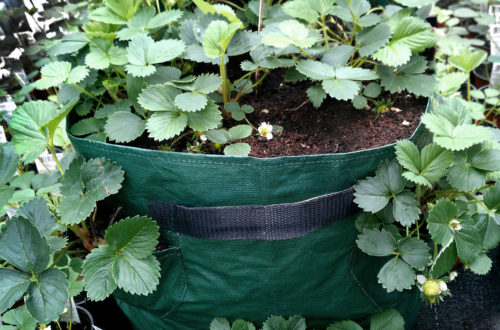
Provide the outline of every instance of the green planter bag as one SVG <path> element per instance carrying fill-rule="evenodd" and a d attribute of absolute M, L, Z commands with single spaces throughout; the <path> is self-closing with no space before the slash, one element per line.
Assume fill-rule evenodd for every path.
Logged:
<path fill-rule="evenodd" d="M 270 314 L 305 316 L 310 326 L 325 327 L 334 320 L 347 319 L 362 320 L 372 314 L 393 306 L 402 314 L 409 326 L 417 315 L 420 305 L 419 292 L 387 293 L 376 280 L 376 271 L 384 261 L 363 254 L 354 243 L 357 235 L 351 210 L 352 185 L 374 172 L 381 160 L 394 158 L 394 144 L 378 148 L 349 153 L 271 158 L 236 157 L 166 152 L 121 146 L 69 136 L 77 151 L 87 158 L 105 157 L 120 164 L 125 172 L 125 182 L 116 202 L 128 215 L 149 214 L 162 226 L 162 236 L 170 248 L 157 254 L 162 267 L 162 275 L 158 289 L 151 295 L 146 297 L 115 293 L 119 305 L 137 328 L 188 329 L 206 329 L 213 317 L 241 318 L 261 324 Z M 423 129 L 420 125 L 411 138 L 414 142 L 422 136 Z"/>

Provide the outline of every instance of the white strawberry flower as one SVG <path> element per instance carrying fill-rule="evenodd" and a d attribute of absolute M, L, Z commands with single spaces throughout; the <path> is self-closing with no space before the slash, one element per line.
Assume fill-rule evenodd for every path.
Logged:
<path fill-rule="evenodd" d="M 258 133 L 259 131 L 260 136 L 264 137 L 268 140 L 270 140 L 273 138 L 272 129 L 273 131 L 273 126 L 265 122 L 262 122 L 258 128 Z"/>
<path fill-rule="evenodd" d="M 200 139 L 202 142 L 202 143 L 207 141 L 207 138 L 205 134 L 201 134 L 203 135 L 200 135 Z"/>
<path fill-rule="evenodd" d="M 458 275 L 459 274 L 455 271 L 452 271 L 449 276 L 450 277 L 450 281 L 453 281 Z"/>

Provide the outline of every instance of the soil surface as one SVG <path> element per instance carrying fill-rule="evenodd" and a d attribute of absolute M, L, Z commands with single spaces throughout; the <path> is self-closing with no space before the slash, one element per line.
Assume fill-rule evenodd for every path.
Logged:
<path fill-rule="evenodd" d="M 243 141 L 249 143 L 252 149 L 250 156 L 263 158 L 284 156 L 350 152 L 383 146 L 411 136 L 415 130 L 427 105 L 427 98 L 417 97 L 403 93 L 384 96 L 391 99 L 393 106 L 386 112 L 378 115 L 370 109 L 356 110 L 350 102 L 338 101 L 328 97 L 317 110 L 308 100 L 306 92 L 311 85 L 310 81 L 294 83 L 285 82 L 283 76 L 285 72 L 276 70 L 264 80 L 257 90 L 239 99 L 240 105 L 248 104 L 254 107 L 255 111 L 247 116 L 251 123 L 257 128 L 262 121 L 284 128 L 279 132 L 274 132 L 274 137 L 269 141 L 255 133 Z M 162 146 L 168 146 L 172 141 L 157 142 L 144 135 L 126 145 L 152 149 L 162 149 Z M 186 148 L 187 138 L 175 144 L 175 151 L 184 152 Z M 221 151 L 214 151 L 209 141 L 201 150 L 205 153 L 221 153 Z M 229 120 L 224 123 L 224 128 L 244 123 Z"/>
<path fill-rule="evenodd" d="M 282 135 L 275 135 L 272 140 L 258 137 L 247 138 L 246 142 L 252 146 L 251 156 L 260 157 L 269 157 L 331 153 L 342 153 L 383 146 L 411 136 L 418 125 L 420 118 L 426 107 L 427 103 L 427 98 L 418 98 L 405 94 L 392 95 L 393 109 L 377 116 L 372 110 L 356 110 L 350 102 L 338 101 L 328 97 L 323 103 L 321 107 L 317 109 L 309 102 L 296 111 L 295 109 L 308 100 L 306 92 L 311 82 L 291 83 L 285 83 L 281 75 L 277 74 L 268 77 L 258 90 L 256 95 L 248 95 L 239 103 L 245 103 L 255 107 L 255 112 L 247 116 L 256 127 L 261 122 L 265 122 L 283 127 Z"/>

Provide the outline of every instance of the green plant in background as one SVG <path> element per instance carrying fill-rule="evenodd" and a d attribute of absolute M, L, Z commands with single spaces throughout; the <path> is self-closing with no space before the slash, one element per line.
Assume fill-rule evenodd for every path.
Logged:
<path fill-rule="evenodd" d="M 367 0 L 337 1 L 315 1 L 293 0 L 285 3 L 283 9 L 285 13 L 297 19 L 271 23 L 264 27 L 262 43 L 284 54 L 292 54 L 293 58 L 298 60 L 293 70 L 289 74 L 288 79 L 292 81 L 310 79 L 317 83 L 308 89 L 309 99 L 315 107 L 319 107 L 327 95 L 338 100 L 351 100 L 355 108 L 362 109 L 370 102 L 377 108 L 386 102 L 380 100 L 383 89 L 394 94 L 405 90 L 412 94 L 429 97 L 433 94 L 436 81 L 433 75 L 428 74 L 427 60 L 418 54 L 426 49 L 434 46 L 436 39 L 429 24 L 413 14 L 410 9 L 399 8 L 390 12 L 381 7 L 372 8 Z M 402 1 L 402 5 L 415 6 L 422 4 Z M 306 56 L 307 60 L 299 60 L 298 55 Z"/>
<path fill-rule="evenodd" d="M 127 218 L 110 226 L 101 238 L 96 223 L 98 202 L 118 192 L 124 179 L 124 173 L 119 166 L 103 158 L 87 160 L 68 152 L 59 162 L 54 146 L 54 137 L 60 123 L 76 103 L 75 100 L 61 105 L 47 101 L 26 102 L 14 112 L 9 123 L 9 132 L 12 136 L 12 142 L 0 144 L 0 214 L 3 218 L 9 207 L 16 210 L 15 215 L 0 223 L 0 314 L 6 312 L 3 317 L 5 323 L 32 328 L 36 324 L 48 324 L 59 319 L 65 308 L 71 309 L 71 299 L 85 289 L 89 298 L 100 301 L 108 296 L 117 288 L 131 293 L 145 295 L 155 290 L 159 277 L 159 263 L 152 254 L 158 242 L 159 229 L 151 219 L 144 217 Z M 57 170 L 43 174 L 37 174 L 26 169 L 32 162 L 39 159 L 48 148 L 52 154 Z M 21 307 L 8 311 L 18 301 L 25 303 Z"/>
<path fill-rule="evenodd" d="M 380 313 L 374 314 L 370 317 L 370 330 L 384 330 L 388 329 L 397 330 L 403 330 L 405 323 L 403 317 L 394 309 L 389 309 Z M 307 330 L 306 321 L 303 317 L 296 315 L 297 316 L 292 316 L 287 319 L 281 316 L 271 316 L 265 321 L 260 329 L 265 330 Z M 239 319 L 231 323 L 227 320 L 222 318 L 215 318 L 210 325 L 210 330 L 238 330 L 242 329 L 249 330 L 254 330 L 258 328 L 250 322 Z M 327 330 L 362 330 L 363 328 L 356 322 L 349 320 L 345 320 L 332 323 L 331 325 L 327 327 Z"/>
<path fill-rule="evenodd" d="M 450 281 L 449 275 L 458 258 L 465 267 L 480 275 L 486 274 L 490 270 L 492 262 L 485 252 L 496 247 L 500 241 L 500 218 L 498 214 L 500 199 L 500 184 L 494 182 L 500 172 L 500 147 L 499 130 L 476 125 L 467 109 L 460 100 L 452 99 L 439 104 L 435 103 L 433 110 L 423 116 L 422 121 L 433 137 L 433 142 L 419 148 L 410 141 L 399 142 L 396 147 L 396 160 L 381 164 L 375 176 L 359 182 L 355 187 L 355 201 L 364 212 L 356 220 L 356 226 L 360 232 L 357 242 L 359 248 L 369 255 L 388 258 L 387 262 L 378 272 L 378 280 L 388 292 L 410 289 L 416 285 L 417 274 L 420 274 L 424 299 L 431 303 L 438 301 L 444 295 L 450 294 L 445 285 L 439 290 L 439 281 L 445 283 Z"/>

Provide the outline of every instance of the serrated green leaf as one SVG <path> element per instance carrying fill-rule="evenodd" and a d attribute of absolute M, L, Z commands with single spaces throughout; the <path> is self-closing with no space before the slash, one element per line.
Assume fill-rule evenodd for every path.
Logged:
<path fill-rule="evenodd" d="M 460 257 L 461 261 L 469 264 L 473 262 L 480 254 L 482 250 L 482 243 L 481 238 L 479 234 L 479 230 L 474 226 L 466 223 L 461 223 L 462 228 L 459 230 L 454 232 L 455 242 L 456 243 L 458 256 Z"/>
<path fill-rule="evenodd" d="M 395 290 L 400 291 L 407 289 L 411 289 L 415 282 L 416 277 L 415 273 L 409 265 L 401 259 L 395 257 L 388 260 L 380 270 L 377 276 L 379 282 L 389 293 Z"/>
<path fill-rule="evenodd" d="M 61 38 L 60 42 L 55 44 L 49 48 L 48 53 L 49 55 L 56 56 L 67 54 L 75 53 L 87 45 L 89 41 L 83 33 L 77 32 L 66 35 Z"/>
<path fill-rule="evenodd" d="M 500 240 L 500 226 L 496 220 L 497 215 L 487 214 L 482 214 L 476 225 L 479 231 L 480 236 L 482 239 L 482 246 L 483 250 L 490 250 L 495 248 L 499 244 Z"/>
<path fill-rule="evenodd" d="M 326 97 L 326 93 L 320 85 L 313 85 L 307 89 L 307 95 L 309 99 L 315 108 L 319 108 L 323 102 Z"/>
<path fill-rule="evenodd" d="M 97 248 L 93 249 L 91 253 L 86 258 L 84 262 L 82 274 L 85 284 L 85 289 L 89 298 L 95 301 L 99 301 L 104 299 L 112 293 L 116 289 L 117 285 L 112 276 L 112 268 L 116 252 L 108 246 L 102 245 Z"/>
<path fill-rule="evenodd" d="M 306 26 L 295 20 L 286 20 L 279 24 L 280 33 L 270 33 L 263 36 L 262 41 L 263 44 L 269 46 L 282 49 L 291 45 L 305 49 L 313 46 L 316 42 L 320 40 L 319 34 L 315 33 L 315 31 L 308 29 Z"/>
<path fill-rule="evenodd" d="M 261 38 L 260 34 L 256 32 L 243 30 L 244 31 L 239 31 L 232 37 L 230 42 L 227 48 L 227 56 L 235 56 L 242 55 L 249 52 L 260 44 Z"/>
<path fill-rule="evenodd" d="M 399 252 L 404 261 L 405 261 L 411 266 L 415 268 L 419 268 L 424 267 L 428 264 L 431 259 L 431 256 L 429 252 L 429 248 L 427 244 L 422 240 L 415 238 L 406 238 L 399 242 L 398 249 Z"/>
<path fill-rule="evenodd" d="M 103 158 L 92 159 L 85 163 L 81 158 L 75 158 L 61 180 L 61 192 L 64 196 L 58 207 L 58 212 L 61 217 L 61 221 L 66 224 L 76 224 L 87 218 L 93 210 L 96 202 L 118 192 L 124 179 L 124 173 L 119 166 Z"/>
<path fill-rule="evenodd" d="M 224 154 L 228 156 L 237 156 L 242 157 L 246 156 L 250 153 L 251 149 L 250 145 L 246 143 L 236 143 L 229 145 L 224 148 Z"/>
<path fill-rule="evenodd" d="M 435 182 L 441 178 L 451 163 L 453 153 L 434 144 L 427 145 L 422 151 L 422 155 L 421 156 L 417 148 L 411 141 L 399 141 L 396 147 L 396 153 L 398 161 L 409 171 L 403 174 L 407 179 L 415 183 L 425 185 L 431 187 L 431 183 Z"/>
<path fill-rule="evenodd" d="M 228 320 L 221 318 L 216 318 L 211 321 L 209 329 L 212 330 L 231 330 L 230 324 Z"/>
<path fill-rule="evenodd" d="M 158 284 L 160 275 L 160 265 L 156 258 L 152 255 L 145 258 L 136 258 L 134 255 L 126 256 L 120 254 L 115 257 L 113 265 L 113 276 L 119 288 L 128 293 L 142 295 L 147 295 L 153 292 Z"/>
<path fill-rule="evenodd" d="M 177 111 L 175 104 L 175 98 L 180 92 L 175 88 L 171 86 L 165 85 L 154 85 L 156 86 L 151 86 L 146 89 L 143 89 L 138 98 L 139 104 L 144 108 L 150 111 Z"/>
<path fill-rule="evenodd" d="M 458 209 L 456 205 L 452 201 L 446 200 L 439 200 L 434 207 L 430 210 L 429 215 L 427 220 L 428 224 L 428 228 L 433 240 L 442 245 L 446 245 L 453 237 L 453 231 L 449 225 L 450 221 L 455 219 L 457 217 Z"/>
<path fill-rule="evenodd" d="M 224 21 L 217 20 L 210 23 L 206 29 L 203 35 L 203 41 L 202 43 L 204 52 L 207 57 L 213 59 L 221 57 L 225 54 L 230 41 L 238 29 L 240 29 L 242 26 L 240 22 L 234 23 L 229 24 Z"/>
<path fill-rule="evenodd" d="M 78 136 L 82 136 L 94 133 L 102 132 L 105 124 L 106 123 L 104 119 L 100 119 L 91 117 L 89 118 L 83 119 L 77 122 L 71 127 L 70 132 L 72 134 Z"/>
<path fill-rule="evenodd" d="M 110 227 L 106 233 L 106 241 L 109 246 L 102 246 L 93 250 L 84 262 L 82 274 L 84 278 L 87 290 L 91 299 L 98 300 L 103 299 L 118 287 L 129 293 L 145 295 L 150 293 L 156 288 L 159 278 L 159 264 L 155 257 L 151 255 L 156 245 L 159 234 L 159 229 L 153 221 L 145 217 L 136 217 L 125 219 Z M 95 280 L 105 284 L 99 287 L 94 284 Z"/>
<path fill-rule="evenodd" d="M 485 254 L 481 254 L 480 256 L 476 258 L 473 262 L 469 264 L 469 267 L 472 272 L 478 275 L 483 275 L 487 274 L 491 270 L 492 264 L 492 260 Z"/>
<path fill-rule="evenodd" d="M 145 258 L 152 254 L 156 246 L 159 235 L 159 227 L 150 218 L 137 216 L 136 217 L 124 219 L 106 230 L 105 239 L 106 243 L 113 249 L 121 253 L 126 256 L 133 256 L 137 258 Z"/>
<path fill-rule="evenodd" d="M 488 54 L 482 50 L 478 50 L 474 51 L 470 48 L 465 47 L 461 49 L 458 55 L 451 56 L 448 60 L 450 64 L 458 69 L 463 71 L 466 73 L 470 73 L 482 63 L 486 60 Z"/>
<path fill-rule="evenodd" d="M 458 256 L 456 246 L 454 242 L 442 249 L 433 264 L 431 270 L 431 277 L 435 278 L 439 278 L 453 269 L 451 268 L 456 264 Z"/>
<path fill-rule="evenodd" d="M 333 8 L 334 0 L 294 0 L 286 2 L 283 8 L 284 12 L 293 17 L 303 19 L 309 23 L 313 23 L 317 21 L 321 16 L 325 16 L 331 13 Z"/>
<path fill-rule="evenodd" d="M 393 235 L 389 232 L 383 229 L 379 231 L 378 229 L 365 229 L 362 234 L 358 235 L 356 242 L 358 246 L 361 250 L 369 255 L 376 256 L 388 256 L 392 254 L 396 251 L 396 241 Z"/>
<path fill-rule="evenodd" d="M 365 97 L 360 95 L 357 95 L 353 98 L 352 103 L 355 109 L 361 110 L 364 109 L 368 102 L 368 101 Z"/>
<path fill-rule="evenodd" d="M 0 257 L 16 268 L 26 273 L 31 273 L 38 274 L 45 269 L 49 261 L 49 255 L 50 251 L 49 246 L 46 241 L 31 222 L 21 217 L 14 217 L 7 221 L 6 227 L 0 233 Z"/>
<path fill-rule="evenodd" d="M 27 291 L 30 284 L 30 276 L 27 274 L 13 269 L 5 268 L 0 268 L 0 313 L 3 313 L 18 301 L 24 294 Z M 3 321 L 7 322 L 6 320 Z"/>
<path fill-rule="evenodd" d="M 363 29 L 359 32 L 358 36 L 359 52 L 360 56 L 365 57 L 370 56 L 381 48 L 385 46 L 389 41 L 392 33 L 389 25 L 385 23 L 381 23 L 371 28 Z"/>
<path fill-rule="evenodd" d="M 405 64 L 410 60 L 412 52 L 418 52 L 430 47 L 433 47 L 436 42 L 436 38 L 430 25 L 424 21 L 416 17 L 409 16 L 409 12 L 401 11 L 390 18 L 388 22 L 390 24 L 392 32 L 392 37 L 388 44 L 374 53 L 372 57 L 382 62 L 383 64 L 395 67 Z"/>
<path fill-rule="evenodd" d="M 301 61 L 297 63 L 296 68 L 299 72 L 314 80 L 321 80 L 330 79 L 335 77 L 335 69 L 332 65 L 325 63 L 317 61 L 309 60 L 304 60 L 306 61 Z"/>
<path fill-rule="evenodd" d="M 88 75 L 89 74 L 89 70 L 84 66 L 77 66 L 72 69 L 68 75 L 66 81 L 69 84 L 75 84 L 79 83 L 85 79 Z"/>
<path fill-rule="evenodd" d="M 229 142 L 230 140 L 230 136 L 228 132 L 224 129 L 219 129 L 215 130 L 210 130 L 205 133 L 208 140 L 215 143 L 221 144 L 225 144 Z"/>
<path fill-rule="evenodd" d="M 409 191 L 403 191 L 395 196 L 393 203 L 393 211 L 395 219 L 403 225 L 406 226 L 410 226 L 414 224 L 418 220 L 421 213 L 416 197 L 414 193 Z"/>
<path fill-rule="evenodd" d="M 385 66 L 379 66 L 378 70 L 381 80 L 381 84 L 384 88 L 392 93 L 399 93 L 405 90 L 413 94 L 420 96 L 424 96 L 431 97 L 435 92 L 437 81 L 434 75 L 422 74 L 417 74 L 401 73 L 399 68 L 395 72 L 392 68 Z M 407 64 L 411 66 L 414 56 Z"/>
<path fill-rule="evenodd" d="M 141 136 L 145 129 L 145 122 L 138 116 L 132 113 L 123 111 L 117 111 L 110 116 L 107 120 L 104 129 L 106 134 L 109 139 L 120 143 L 132 141 Z"/>
<path fill-rule="evenodd" d="M 453 73 L 448 73 L 440 77 L 437 87 L 438 91 L 443 95 L 449 95 L 454 93 L 459 90 L 461 86 L 465 83 L 468 77 L 467 73 L 461 72 L 451 72 Z M 478 97 L 472 96 L 476 99 Z M 478 91 L 473 91 L 476 92 Z"/>
<path fill-rule="evenodd" d="M 186 113 L 187 117 L 187 123 L 189 127 L 195 130 L 200 131 L 208 131 L 206 130 L 217 128 L 222 120 L 222 116 L 220 111 L 217 105 L 211 100 L 209 100 L 208 104 L 202 111 L 192 112 Z"/>
<path fill-rule="evenodd" d="M 331 65 L 335 68 L 340 67 L 345 67 L 355 51 L 355 47 L 346 45 L 339 45 L 339 46 L 331 48 L 324 53 L 322 59 L 321 57 L 321 62 Z"/>
<path fill-rule="evenodd" d="M 13 143 L 2 143 L 0 146 L 0 167 L 2 170 L 0 173 L 0 186 L 1 186 L 8 182 L 13 176 L 16 173 L 19 160 L 19 158 L 14 151 L 14 147 Z"/>
<path fill-rule="evenodd" d="M 17 210 L 16 215 L 20 216 L 30 221 L 37 229 L 39 233 L 43 236 L 47 236 L 53 233 L 58 227 L 57 221 L 50 213 L 48 209 L 47 204 L 44 199 L 38 198 L 27 202 L 21 205 L 21 207 Z"/>
<path fill-rule="evenodd" d="M 28 311 L 25 305 L 11 310 L 2 315 L 2 321 L 6 324 L 12 325 L 12 327 L 4 325 L 5 326 L 0 326 L 1 330 L 16 330 L 20 329 L 25 330 L 35 330 L 38 323 L 36 319 L 34 319 Z"/>
<path fill-rule="evenodd" d="M 13 136 L 12 140 L 14 144 L 15 152 L 22 156 L 22 160 L 28 163 L 34 161 L 46 148 L 48 141 L 48 131 L 43 128 L 49 121 L 57 115 L 57 107 L 54 103 L 47 101 L 34 101 L 30 102 L 26 102 L 15 110 L 9 123 L 9 127 Z"/>
<path fill-rule="evenodd" d="M 455 153 L 453 166 L 448 170 L 448 182 L 455 188 L 461 191 L 470 191 L 478 188 L 482 186 L 486 180 L 487 175 L 487 171 L 476 167 L 474 164 L 474 159 L 478 158 L 478 165 L 488 167 L 488 159 L 491 159 L 489 151 L 485 150 L 481 150 L 481 145 L 476 145 L 466 150 Z M 492 166 L 499 166 L 493 163 Z"/>
<path fill-rule="evenodd" d="M 66 302 L 68 299 L 68 290 L 69 284 L 64 273 L 56 268 L 50 268 L 39 275 L 36 282 L 32 282 L 28 290 L 28 297 L 26 300 L 26 305 L 29 312 L 41 323 L 48 323 L 57 319 L 64 309 Z"/>
<path fill-rule="evenodd" d="M 433 113 L 427 113 L 422 116 L 422 122 L 433 134 L 434 142 L 444 148 L 454 151 L 463 150 L 470 147 L 475 144 L 481 143 L 489 138 L 491 134 L 489 130 L 485 127 L 477 126 L 470 124 L 464 124 L 456 125 L 454 124 L 444 117 Z"/>
<path fill-rule="evenodd" d="M 149 136 L 158 141 L 166 140 L 172 138 L 177 135 L 181 133 L 185 128 L 187 124 L 188 120 L 187 115 L 183 113 L 171 111 L 166 111 L 164 112 L 159 112 L 155 113 L 148 119 L 146 124 L 146 128 L 149 133 Z"/>
<path fill-rule="evenodd" d="M 255 326 L 251 323 L 240 319 L 236 320 L 235 320 L 232 325 L 230 330 L 256 330 Z"/>
<path fill-rule="evenodd" d="M 387 186 L 376 177 L 372 177 L 361 181 L 355 186 L 355 192 L 354 194 L 355 198 L 354 202 L 361 208 L 365 211 L 374 213 L 379 211 L 383 209 L 390 201 L 391 193 Z"/>
<path fill-rule="evenodd" d="M 330 325 L 327 329 L 328 330 L 363 330 L 363 328 L 356 323 L 356 322 L 348 320 L 349 321 L 342 321 L 336 322 Z"/>
<path fill-rule="evenodd" d="M 374 82 L 372 82 L 367 85 L 363 92 L 364 95 L 371 98 L 377 98 L 381 93 L 381 88 L 379 84 Z"/>
<path fill-rule="evenodd" d="M 355 81 L 343 79 L 338 80 L 325 80 L 322 82 L 322 86 L 325 92 L 333 98 L 340 100 L 350 100 L 354 98 L 359 92 L 361 88 L 361 84 Z"/>
<path fill-rule="evenodd" d="M 404 319 L 397 310 L 391 308 L 383 312 L 372 315 L 370 325 L 370 330 L 383 330 L 387 329 L 396 330 L 405 330 L 405 323 Z"/>
<path fill-rule="evenodd" d="M 194 86 L 194 90 L 200 93 L 207 94 L 217 91 L 217 90 L 221 85 L 221 78 L 219 75 L 213 74 L 203 74 L 199 76 L 198 76 L 195 82 Z"/>
<path fill-rule="evenodd" d="M 71 71 L 71 63 L 67 62 L 56 61 L 43 66 L 41 70 L 41 78 L 35 82 L 36 89 L 47 89 L 51 87 L 61 85 L 68 77 Z"/>
<path fill-rule="evenodd" d="M 180 94 L 175 97 L 175 105 L 181 110 L 191 112 L 195 112 L 205 108 L 208 102 L 207 96 L 203 94 L 190 92 L 187 92 Z"/>
<path fill-rule="evenodd" d="M 104 69 L 108 68 L 112 64 L 119 65 L 123 65 L 128 62 L 126 49 L 121 48 L 112 44 L 109 40 L 102 38 L 95 38 L 90 45 L 90 51 L 87 55 L 85 59 L 86 65 L 94 69 Z"/>
<path fill-rule="evenodd" d="M 251 135 L 252 131 L 252 127 L 249 125 L 238 125 L 231 128 L 230 128 L 228 132 L 230 137 L 231 142 L 232 141 L 236 140 L 243 139 Z"/>
<path fill-rule="evenodd" d="M 184 52 L 185 46 L 184 42 L 180 40 L 167 39 L 155 42 L 151 37 L 141 34 L 134 37 L 129 44 L 127 51 L 127 57 L 130 64 L 126 65 L 127 71 L 135 77 L 147 77 L 154 73 L 156 70 L 155 64 L 166 62 L 172 60 L 180 55 Z"/>
<path fill-rule="evenodd" d="M 300 316 L 296 315 L 292 316 L 285 320 L 282 316 L 271 316 L 264 322 L 262 330 L 306 330 L 306 322 L 304 318 Z"/>

